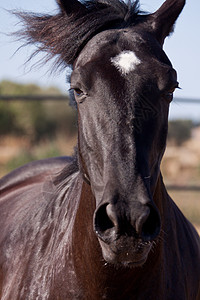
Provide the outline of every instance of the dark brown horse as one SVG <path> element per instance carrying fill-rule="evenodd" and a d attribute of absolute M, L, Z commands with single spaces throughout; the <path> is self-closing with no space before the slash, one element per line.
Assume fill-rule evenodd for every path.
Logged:
<path fill-rule="evenodd" d="M 176 73 L 162 48 L 165 38 L 170 32 L 184 5 L 185 0 L 167 0 L 154 14 L 145 14 L 138 11 L 138 2 L 126 4 L 118 0 L 94 0 L 83 3 L 76 0 L 58 0 L 59 12 L 56 16 L 19 13 L 26 26 L 22 34 L 27 39 L 27 43 L 37 43 L 38 51 L 46 51 L 49 58 L 57 54 L 57 64 L 72 65 L 71 87 L 74 91 L 78 114 L 78 141 L 77 154 L 72 158 L 58 158 L 29 164 L 9 174 L 0 181 L 0 295 L 2 300 L 60 300 L 77 299 L 92 300 L 96 299 L 181 300 L 200 300 L 200 240 L 195 230 L 167 194 L 160 171 L 160 164 L 166 145 L 168 114 L 169 105 L 173 97 L 173 92 L 178 86 Z"/>

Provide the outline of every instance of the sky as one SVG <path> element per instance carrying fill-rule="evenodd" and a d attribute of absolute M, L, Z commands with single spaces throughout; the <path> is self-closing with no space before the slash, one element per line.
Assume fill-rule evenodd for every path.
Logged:
<path fill-rule="evenodd" d="M 51 63 L 40 68 L 32 66 L 43 56 L 38 56 L 31 63 L 24 65 L 25 62 L 34 49 L 34 46 L 29 46 L 22 49 L 15 53 L 21 44 L 15 40 L 13 36 L 7 35 L 19 29 L 18 21 L 15 16 L 11 15 L 7 10 L 22 10 L 43 13 L 56 13 L 57 9 L 56 0 L 6 0 L 0 0 L 0 81 L 6 79 L 22 83 L 35 83 L 44 86 L 54 85 L 66 92 L 69 87 L 66 83 L 66 71 L 60 74 L 56 73 L 50 74 Z M 187 0 L 186 5 L 176 24 L 175 31 L 165 42 L 164 49 L 178 73 L 178 80 L 182 89 L 175 92 L 175 97 L 184 98 L 191 98 L 200 99 L 200 78 L 199 74 L 200 68 L 200 20 L 199 16 L 200 8 L 200 0 Z M 200 105 L 179 103 L 175 101 L 171 106 L 170 113 L 170 118 L 191 118 L 200 121 Z M 153 12 L 159 8 L 164 0 L 140 0 L 141 10 Z"/>

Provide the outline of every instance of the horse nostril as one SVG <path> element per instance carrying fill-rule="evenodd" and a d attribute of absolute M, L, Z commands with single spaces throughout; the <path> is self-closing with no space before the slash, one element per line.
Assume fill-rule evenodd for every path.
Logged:
<path fill-rule="evenodd" d="M 106 203 L 108 204 L 103 204 L 103 205 L 99 207 L 95 213 L 94 220 L 94 227 L 95 231 L 100 238 L 103 238 L 103 236 L 106 236 L 106 231 L 115 227 L 115 223 L 112 210 L 111 209 L 110 204 Z"/>
<path fill-rule="evenodd" d="M 160 219 L 159 214 L 154 206 L 149 205 L 144 207 L 139 206 L 140 209 L 137 210 L 137 213 L 134 217 L 133 215 L 130 223 L 128 220 L 123 220 L 123 222 L 118 220 L 116 212 L 112 204 L 106 203 L 99 207 L 96 211 L 94 215 L 94 229 L 96 233 L 100 239 L 106 242 L 110 242 L 111 240 L 115 239 L 117 234 L 126 234 L 126 236 L 133 236 L 141 238 L 145 241 L 151 241 L 156 238 L 160 231 Z"/>
<path fill-rule="evenodd" d="M 154 207 L 150 206 L 148 210 L 148 214 L 141 219 L 141 222 L 139 232 L 138 232 L 142 239 L 146 241 L 150 241 L 156 238 L 160 232 L 161 224 L 159 215 L 157 211 Z"/>
<path fill-rule="evenodd" d="M 106 211 L 109 218 L 112 222 L 115 227 L 116 227 L 118 226 L 117 222 L 117 218 L 116 214 L 113 209 L 113 205 L 109 204 L 106 206 Z"/>
<path fill-rule="evenodd" d="M 148 218 L 150 214 L 150 208 L 147 206 L 142 208 L 142 211 L 139 211 L 137 218 L 136 216 L 135 224 L 135 228 L 138 235 L 141 236 L 143 231 L 143 227 Z"/>

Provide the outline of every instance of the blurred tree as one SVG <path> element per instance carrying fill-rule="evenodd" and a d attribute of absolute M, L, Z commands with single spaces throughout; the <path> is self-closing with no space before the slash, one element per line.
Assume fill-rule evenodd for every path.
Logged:
<path fill-rule="evenodd" d="M 58 133 L 66 133 L 72 135 L 76 132 L 76 111 L 69 106 L 69 100 L 66 94 L 66 102 L 44 101 L 27 101 L 0 102 L 0 135 L 11 134 L 19 135 L 19 133 L 28 136 L 32 142 L 36 142 L 46 138 L 51 138 Z M 62 94 L 60 90 L 54 87 L 42 88 L 34 84 L 20 84 L 5 80 L 0 83 L 0 94 L 3 95 L 60 95 Z"/>
<path fill-rule="evenodd" d="M 58 88 L 54 87 L 50 87 L 44 88 L 39 86 L 35 84 L 26 84 L 16 83 L 11 81 L 5 80 L 4 80 L 0 82 L 0 94 L 3 95 L 60 95 L 62 94 L 60 90 Z"/>
<path fill-rule="evenodd" d="M 15 132 L 15 133 L 19 131 L 16 125 L 16 118 L 15 114 L 13 110 L 10 106 L 3 102 L 0 102 L 0 135 L 4 135 Z"/>

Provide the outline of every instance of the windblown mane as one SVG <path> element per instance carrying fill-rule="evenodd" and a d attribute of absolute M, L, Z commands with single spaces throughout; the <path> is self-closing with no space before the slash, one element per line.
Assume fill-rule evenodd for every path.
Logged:
<path fill-rule="evenodd" d="M 31 55 L 33 56 L 42 51 L 46 52 L 45 61 L 50 59 L 56 56 L 56 65 L 59 67 L 67 65 L 72 65 L 75 60 L 86 43 L 95 35 L 103 30 L 115 28 L 124 28 L 128 26 L 133 25 L 141 21 L 141 15 L 139 15 L 138 0 L 133 2 L 129 0 L 127 4 L 121 0 L 88 0 L 80 3 L 85 7 L 84 11 L 79 12 L 78 8 L 75 13 L 68 14 L 62 9 L 55 15 L 45 15 L 23 12 L 16 13 L 24 25 L 22 31 L 18 32 L 18 36 L 23 39 L 25 39 L 25 45 L 36 43 L 38 49 Z"/>
<path fill-rule="evenodd" d="M 54 185 L 57 187 L 57 191 L 59 192 L 65 189 L 66 185 L 68 181 L 68 178 L 74 174 L 74 173 L 78 172 L 79 168 L 78 160 L 77 147 L 76 149 L 75 147 L 73 156 L 71 158 L 71 163 L 66 165 L 66 167 L 56 176 L 55 177 L 53 181 Z"/>

